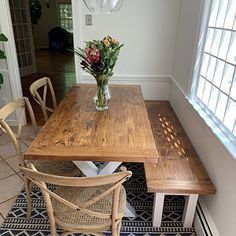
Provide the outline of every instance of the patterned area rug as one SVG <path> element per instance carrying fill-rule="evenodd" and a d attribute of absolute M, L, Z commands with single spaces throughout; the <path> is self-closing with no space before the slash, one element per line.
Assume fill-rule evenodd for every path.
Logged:
<path fill-rule="evenodd" d="M 133 176 L 129 181 L 124 184 L 127 191 L 127 196 L 130 203 L 136 210 L 137 217 L 133 218 L 123 218 L 121 236 L 192 236 L 196 236 L 194 228 L 184 229 L 181 222 L 184 203 L 184 198 L 180 196 L 166 196 L 165 201 L 162 224 L 161 227 L 157 228 L 152 227 L 152 216 L 153 194 L 146 192 L 145 178 L 144 175 L 143 164 L 135 163 L 128 163 L 123 165 L 133 172 Z M 27 208 L 24 189 L 19 195 L 14 205 L 7 218 L 0 229 L 0 235 L 9 236 L 45 236 L 50 235 L 50 231 L 48 221 L 47 214 L 40 190 L 36 187 L 34 187 L 32 195 L 33 207 L 34 209 L 32 214 L 32 218 L 28 221 L 26 219 L 26 210 Z M 110 235 L 110 232 L 105 232 L 105 235 Z M 60 235 L 60 230 L 57 231 Z"/>

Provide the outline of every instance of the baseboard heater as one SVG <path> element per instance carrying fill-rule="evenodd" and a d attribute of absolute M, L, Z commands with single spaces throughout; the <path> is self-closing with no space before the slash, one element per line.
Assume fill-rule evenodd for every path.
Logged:
<path fill-rule="evenodd" d="M 214 236 L 214 234 L 213 234 L 210 226 L 202 209 L 201 205 L 198 202 L 196 210 L 195 223 L 194 223 L 196 231 L 198 236 Z"/>

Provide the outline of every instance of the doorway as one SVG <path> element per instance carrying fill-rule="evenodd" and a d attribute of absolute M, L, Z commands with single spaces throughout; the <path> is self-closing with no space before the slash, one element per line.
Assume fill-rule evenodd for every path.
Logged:
<path fill-rule="evenodd" d="M 73 46 L 73 36 L 72 13 L 71 0 L 9 0 L 14 34 L 17 52 L 18 62 L 20 68 L 21 80 L 23 95 L 29 98 L 39 124 L 43 123 L 43 117 L 40 109 L 36 102 L 32 98 L 29 91 L 30 85 L 36 80 L 42 77 L 49 77 L 52 82 L 58 103 L 62 99 L 70 88 L 75 84 L 76 80 L 74 59 Z M 31 3 L 35 4 L 30 12 Z"/>

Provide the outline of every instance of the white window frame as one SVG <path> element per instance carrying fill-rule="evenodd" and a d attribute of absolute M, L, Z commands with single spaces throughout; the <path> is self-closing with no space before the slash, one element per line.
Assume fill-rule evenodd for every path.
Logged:
<path fill-rule="evenodd" d="M 214 133 L 220 140 L 236 160 L 236 138 L 223 124 L 215 115 L 196 95 L 197 91 L 197 87 L 200 76 L 200 71 L 202 63 L 204 46 L 205 46 L 206 38 L 211 7 L 212 1 L 210 0 L 205 0 L 203 11 L 202 20 L 199 35 L 194 66 L 191 87 L 189 94 L 189 101 L 197 111 Z"/>

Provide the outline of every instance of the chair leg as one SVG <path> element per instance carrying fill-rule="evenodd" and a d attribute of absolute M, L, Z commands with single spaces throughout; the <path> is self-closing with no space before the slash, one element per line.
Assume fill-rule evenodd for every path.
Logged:
<path fill-rule="evenodd" d="M 111 235 L 114 236 L 119 236 L 119 223 L 114 223 L 114 225 L 112 225 L 111 231 Z"/>
<path fill-rule="evenodd" d="M 28 179 L 25 179 L 25 189 L 26 193 L 27 209 L 27 219 L 29 220 L 31 218 L 32 210 L 32 206 L 31 193 L 32 187 L 31 189 L 32 184 L 30 187 L 31 180 L 30 182 Z"/>
<path fill-rule="evenodd" d="M 120 234 L 122 224 L 122 220 L 120 220 L 120 221 L 117 227 L 118 227 L 117 231 L 119 236 Z"/>

